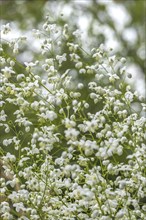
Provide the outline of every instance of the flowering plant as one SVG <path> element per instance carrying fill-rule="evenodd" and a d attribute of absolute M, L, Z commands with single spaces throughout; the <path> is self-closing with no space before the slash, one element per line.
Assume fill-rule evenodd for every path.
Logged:
<path fill-rule="evenodd" d="M 71 32 L 67 24 L 62 28 L 56 23 L 51 23 L 48 16 L 42 30 L 33 30 L 40 49 L 37 53 L 38 60 L 22 63 L 19 54 L 26 38 L 22 37 L 13 39 L 2 46 L 0 61 L 2 67 L 1 71 L 0 104 L 0 127 L 3 132 L 0 163 L 2 167 L 1 178 L 1 219 L 38 220 L 36 219 L 53 220 L 57 219 L 66 220 L 91 220 L 95 219 L 106 220 L 118 219 L 129 220 L 145 219 L 146 209 L 146 171 L 145 119 L 143 115 L 146 106 L 142 97 L 127 84 L 126 79 L 132 77 L 125 69 L 126 58 L 118 58 L 111 49 L 105 49 L 103 45 L 98 48 L 93 48 L 88 52 L 84 51 L 80 38 L 78 40 L 79 30 Z M 3 26 L 2 33 L 6 34 L 11 30 L 9 24 Z M 5 46 L 9 47 L 6 53 Z"/>

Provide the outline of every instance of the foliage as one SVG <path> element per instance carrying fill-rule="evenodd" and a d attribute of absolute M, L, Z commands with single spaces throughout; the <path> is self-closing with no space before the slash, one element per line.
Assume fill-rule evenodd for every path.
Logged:
<path fill-rule="evenodd" d="M 1 181 L 1 193 L 3 201 L 1 203 L 1 219 L 23 219 L 27 220 L 42 219 L 48 220 L 63 219 L 69 220 L 94 219 L 119 219 L 145 219 L 146 207 L 145 201 L 146 193 L 146 181 L 145 164 L 146 160 L 145 129 L 145 119 L 140 112 L 144 111 L 146 107 L 143 97 L 133 90 L 126 82 L 126 78 L 131 78 L 131 74 L 127 73 L 125 69 L 125 57 L 119 58 L 111 49 L 107 49 L 102 45 L 87 52 L 84 49 L 80 39 L 80 34 L 78 30 L 70 31 L 67 23 L 63 27 L 56 22 L 52 22 L 51 18 L 47 16 L 42 30 L 34 30 L 35 38 L 39 46 L 39 59 L 32 62 L 24 62 L 24 66 L 19 60 L 17 55 L 27 40 L 24 36 L 8 41 L 1 49 L 1 87 L 0 104 L 2 109 L 0 113 L 1 127 L 5 134 L 2 141 L 1 155 L 1 162 L 3 170 Z M 6 34 L 11 31 L 10 24 L 2 26 L 2 33 Z M 134 107 L 139 102 L 139 108 Z"/>

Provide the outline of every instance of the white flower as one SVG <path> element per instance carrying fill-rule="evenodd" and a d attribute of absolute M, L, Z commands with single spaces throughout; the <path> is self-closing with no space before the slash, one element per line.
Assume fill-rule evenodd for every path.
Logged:
<path fill-rule="evenodd" d="M 118 75 L 109 73 L 108 75 L 109 77 L 109 81 L 113 83 L 117 80 L 120 79 Z"/>
<path fill-rule="evenodd" d="M 63 120 L 63 124 L 64 123 L 66 128 L 71 128 L 76 126 L 76 122 L 72 120 L 68 119 L 70 118 L 66 118 Z"/>
<path fill-rule="evenodd" d="M 51 121 L 55 120 L 57 118 L 57 114 L 53 111 L 51 111 L 47 110 L 46 113 L 46 119 L 49 119 Z"/>
<path fill-rule="evenodd" d="M 16 184 L 16 180 L 15 179 L 7 181 L 6 185 L 10 185 L 13 189 L 14 188 Z"/>
<path fill-rule="evenodd" d="M 92 99 L 96 99 L 97 98 L 97 94 L 95 93 L 90 93 L 90 98 Z"/>
<path fill-rule="evenodd" d="M 35 63 L 31 62 L 24 62 L 25 66 L 26 66 L 26 70 L 29 71 L 31 70 L 31 68 L 36 66 L 39 62 L 40 61 L 35 61 Z"/>
<path fill-rule="evenodd" d="M 129 91 L 125 93 L 125 97 L 128 101 L 132 102 L 133 100 L 133 96 L 132 92 Z"/>
<path fill-rule="evenodd" d="M 43 25 L 43 29 L 46 31 L 50 31 L 53 32 L 57 31 L 57 27 L 56 24 L 48 24 L 48 22 L 47 22 Z"/>
<path fill-rule="evenodd" d="M 10 24 L 10 23 L 5 24 L 7 25 L 2 25 L 2 33 L 5 34 L 9 33 L 11 31 Z"/>
<path fill-rule="evenodd" d="M 15 162 L 16 160 L 16 159 L 15 155 L 13 155 L 8 152 L 5 157 L 4 155 L 3 157 L 4 161 L 6 161 Z M 12 140 L 10 138 L 10 144 Z M 5 140 L 4 139 L 4 141 L 5 141 Z"/>
<path fill-rule="evenodd" d="M 2 214 L 3 213 L 11 211 L 10 210 L 9 203 L 4 201 L 2 203 L 2 200 L 0 206 Z"/>
<path fill-rule="evenodd" d="M 93 132 L 93 134 L 96 130 L 97 128 L 97 121 L 93 119 L 94 120 L 89 121 L 85 121 L 84 123 L 86 128 L 86 131 Z"/>
<path fill-rule="evenodd" d="M 4 74 L 4 75 L 6 78 L 10 78 L 12 74 L 14 74 L 15 73 L 12 68 L 13 67 L 8 67 L 6 66 L 5 68 L 1 70 Z"/>
<path fill-rule="evenodd" d="M 6 146 L 10 145 L 12 143 L 12 139 L 4 139 L 3 141 L 3 145 Z"/>
<path fill-rule="evenodd" d="M 20 81 L 24 79 L 25 78 L 24 74 L 18 74 L 17 77 L 17 81 Z"/>
<path fill-rule="evenodd" d="M 31 103 L 31 108 L 37 111 L 39 108 L 39 102 L 37 101 L 35 101 Z"/>
<path fill-rule="evenodd" d="M 68 139 L 76 140 L 78 135 L 79 135 L 80 132 L 78 131 L 74 128 L 67 128 L 69 129 L 65 130 L 65 137 Z"/>
<path fill-rule="evenodd" d="M 120 60 L 121 63 L 125 64 L 126 62 L 126 58 L 122 57 Z"/>
<path fill-rule="evenodd" d="M 89 108 L 89 104 L 88 103 L 84 103 L 84 106 L 87 110 Z"/>
<path fill-rule="evenodd" d="M 86 66 L 87 72 L 89 74 L 93 74 L 95 71 L 96 70 L 94 65 L 90 65 L 92 66 Z"/>
<path fill-rule="evenodd" d="M 1 216 L 3 220 L 7 220 L 8 219 L 9 220 L 13 220 L 14 219 L 13 216 L 14 215 L 12 215 L 8 212 L 6 212 L 1 215 Z"/>
<path fill-rule="evenodd" d="M 0 121 L 6 121 L 7 115 L 6 115 L 4 110 L 3 109 L 0 113 Z"/>
<path fill-rule="evenodd" d="M 121 209 L 121 211 L 120 209 L 116 215 L 117 220 L 118 219 L 123 217 L 125 213 L 125 211 Z"/>
<path fill-rule="evenodd" d="M 80 75 L 81 74 L 85 74 L 86 72 L 87 71 L 83 68 L 79 70 Z"/>
<path fill-rule="evenodd" d="M 84 86 L 84 84 L 82 83 L 78 83 L 78 89 L 82 89 Z"/>
<path fill-rule="evenodd" d="M 67 60 L 66 57 L 66 53 L 64 53 L 64 54 L 60 56 L 61 55 L 57 55 L 56 58 L 58 60 L 60 67 L 62 63 L 63 62 Z"/>
<path fill-rule="evenodd" d="M 16 208 L 16 212 L 25 211 L 25 208 L 23 203 L 21 202 L 19 203 L 15 203 L 12 205 Z"/>
<path fill-rule="evenodd" d="M 80 69 L 82 66 L 83 65 L 82 62 L 77 62 L 75 66 L 77 69 Z"/>

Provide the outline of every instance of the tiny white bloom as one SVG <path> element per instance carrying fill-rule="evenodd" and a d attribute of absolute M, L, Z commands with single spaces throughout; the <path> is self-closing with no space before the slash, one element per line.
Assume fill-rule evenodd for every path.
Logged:
<path fill-rule="evenodd" d="M 57 114 L 53 111 L 51 111 L 47 110 L 46 114 L 46 118 L 50 120 L 51 121 L 55 120 L 57 118 Z"/>
<path fill-rule="evenodd" d="M 133 96 L 132 92 L 129 91 L 125 93 L 125 97 L 128 101 L 132 102 L 133 100 Z"/>
<path fill-rule="evenodd" d="M 10 24 L 11 23 L 7 23 L 7 24 L 2 26 L 2 32 L 3 34 L 7 34 L 11 31 Z"/>
<path fill-rule="evenodd" d="M 56 57 L 57 61 L 58 59 L 59 65 L 63 64 L 61 63 L 67 60 L 66 57 L 66 53 L 64 53 L 64 54 L 60 56 L 61 55 L 57 55 Z"/>

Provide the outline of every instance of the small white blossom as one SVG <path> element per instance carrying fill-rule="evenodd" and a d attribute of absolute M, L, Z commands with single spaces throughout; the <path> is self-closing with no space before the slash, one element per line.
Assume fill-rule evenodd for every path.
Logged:
<path fill-rule="evenodd" d="M 31 68 L 36 66 L 39 62 L 40 61 L 35 61 L 35 63 L 31 62 L 27 63 L 29 62 L 24 62 L 25 66 L 26 66 L 26 70 L 29 71 L 31 70 Z"/>
<path fill-rule="evenodd" d="M 61 55 L 57 55 L 56 58 L 58 60 L 60 67 L 62 63 L 63 62 L 67 60 L 66 57 L 66 53 L 64 53 L 64 54 L 60 56 Z"/>
<path fill-rule="evenodd" d="M 49 109 L 46 113 L 46 118 L 50 120 L 51 121 L 52 121 L 57 118 L 57 114 L 53 111 L 49 111 Z"/>
<path fill-rule="evenodd" d="M 125 93 L 125 97 L 128 101 L 132 102 L 133 100 L 133 96 L 132 92 L 129 91 Z"/>
<path fill-rule="evenodd" d="M 13 205 L 16 209 L 16 212 L 25 211 L 25 208 L 22 202 L 18 203 L 16 203 Z"/>
<path fill-rule="evenodd" d="M 116 218 L 119 219 L 123 217 L 125 213 L 125 211 L 123 210 L 122 210 L 118 211 L 118 213 L 116 214 Z"/>
<path fill-rule="evenodd" d="M 83 66 L 82 62 L 77 62 L 75 66 L 77 69 L 78 69 L 82 68 L 82 64 Z"/>
<path fill-rule="evenodd" d="M 67 139 L 69 139 L 76 140 L 78 135 L 79 135 L 80 132 L 73 128 L 67 128 L 69 129 L 65 130 L 65 135 Z"/>
<path fill-rule="evenodd" d="M 7 34 L 11 31 L 10 24 L 10 23 L 5 24 L 7 25 L 2 25 L 2 32 L 3 34 Z"/>
<path fill-rule="evenodd" d="M 11 74 L 15 74 L 15 73 L 12 68 L 13 67 L 5 67 L 5 68 L 1 70 L 4 74 L 6 78 L 9 78 L 13 75 Z"/>

